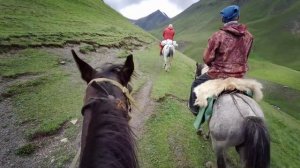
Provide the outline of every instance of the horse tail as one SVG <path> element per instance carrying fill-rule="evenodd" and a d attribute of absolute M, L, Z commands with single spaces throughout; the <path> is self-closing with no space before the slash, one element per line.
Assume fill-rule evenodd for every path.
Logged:
<path fill-rule="evenodd" d="M 171 47 L 169 47 L 168 57 L 173 57 L 173 48 Z"/>
<path fill-rule="evenodd" d="M 253 116 L 249 116 L 247 117 L 246 117 L 244 122 L 245 132 L 245 141 L 243 145 L 245 148 L 244 152 L 246 168 L 268 168 L 270 165 L 270 139 L 268 131 L 266 126 L 263 120 L 260 118 Z"/>

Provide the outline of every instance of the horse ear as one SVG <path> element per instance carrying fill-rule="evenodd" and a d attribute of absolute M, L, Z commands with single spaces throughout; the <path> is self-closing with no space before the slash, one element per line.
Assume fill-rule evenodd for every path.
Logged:
<path fill-rule="evenodd" d="M 133 55 L 131 54 L 129 55 L 128 55 L 125 62 L 121 72 L 121 75 L 123 79 L 124 80 L 120 82 L 124 85 L 128 85 L 127 84 L 130 80 L 134 70 L 134 68 Z"/>
<path fill-rule="evenodd" d="M 96 72 L 96 70 L 94 69 L 88 64 L 79 58 L 78 56 L 73 49 L 71 51 L 74 59 L 76 63 L 78 68 L 80 71 L 82 79 L 86 81 L 88 83 L 92 80 L 94 75 Z"/>

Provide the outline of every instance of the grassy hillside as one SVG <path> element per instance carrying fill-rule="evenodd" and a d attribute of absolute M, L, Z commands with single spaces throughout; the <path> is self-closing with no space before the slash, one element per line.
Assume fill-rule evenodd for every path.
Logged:
<path fill-rule="evenodd" d="M 0 46 L 2 50 L 6 48 L 16 47 L 20 48 L 40 46 L 56 46 L 60 47 L 67 43 L 75 43 L 84 42 L 98 46 L 120 46 L 124 43 L 130 45 L 138 45 L 136 41 L 151 42 L 151 36 L 132 24 L 126 19 L 106 5 L 103 1 L 93 0 L 47 0 L 43 1 L 35 0 L 26 0 L 22 1 L 14 0 L 0 0 L 0 21 Z"/>
<path fill-rule="evenodd" d="M 299 28 L 300 16 L 298 11 L 300 10 L 300 1 L 294 0 L 246 0 L 242 1 L 234 1 L 241 6 L 241 22 L 247 24 L 250 31 L 254 34 L 255 40 L 253 51 L 254 55 L 250 56 L 260 60 L 265 60 L 300 71 L 300 60 L 297 58 L 300 53 L 298 45 L 300 44 L 300 37 Z M 181 44 L 183 53 L 196 60 L 199 60 L 207 43 L 207 40 L 213 32 L 222 26 L 221 19 L 219 13 L 221 9 L 230 4 L 235 4 L 231 1 L 215 0 L 201 0 L 201 1 L 193 5 L 185 11 L 170 21 L 174 24 L 177 33 L 176 36 L 176 40 Z M 155 36 L 160 37 L 161 28 L 152 32 Z"/>

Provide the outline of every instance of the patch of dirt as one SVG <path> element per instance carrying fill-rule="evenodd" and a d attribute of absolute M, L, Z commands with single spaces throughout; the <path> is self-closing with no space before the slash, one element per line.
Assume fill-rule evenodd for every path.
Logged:
<path fill-rule="evenodd" d="M 38 167 L 40 164 L 32 164 L 30 157 L 21 157 L 16 155 L 15 153 L 18 148 L 28 143 L 26 138 L 24 136 L 24 132 L 26 132 L 26 123 L 22 123 L 18 122 L 17 116 L 13 112 L 13 108 L 12 101 L 10 97 L 3 97 L 8 87 L 9 87 L 18 83 L 21 83 L 36 79 L 41 75 L 23 75 L 13 79 L 9 78 L 0 78 L 0 94 L 2 99 L 3 99 L 0 103 L 0 116 L 1 114 L 0 121 L 1 125 L 0 134 L 0 158 L 1 162 L 0 163 L 0 167 L 20 167 L 21 164 L 23 168 L 24 167 Z M 36 160 L 41 160 L 40 158 Z"/>
<path fill-rule="evenodd" d="M 185 50 L 187 47 L 188 46 L 192 43 L 188 41 L 178 41 L 178 50 L 181 52 L 185 51 Z"/>
<path fill-rule="evenodd" d="M 294 21 L 291 29 L 292 34 L 295 35 L 300 34 L 300 21 Z"/>
<path fill-rule="evenodd" d="M 175 160 L 176 164 L 176 168 L 188 168 L 192 167 L 190 166 L 191 164 L 185 154 L 183 146 L 179 143 L 177 141 L 176 135 L 171 135 L 168 137 L 169 147 L 172 152 L 174 157 L 172 158 Z"/>
<path fill-rule="evenodd" d="M 131 119 L 129 124 L 130 124 L 133 130 L 133 131 L 138 138 L 140 138 L 143 133 L 144 129 L 145 122 L 149 119 L 154 112 L 155 104 L 155 103 L 151 98 L 150 96 L 151 94 L 153 84 L 151 80 L 149 79 L 140 90 L 139 92 L 134 95 L 134 97 L 137 102 L 139 109 L 138 109 L 134 107 L 133 108 L 131 115 Z"/>

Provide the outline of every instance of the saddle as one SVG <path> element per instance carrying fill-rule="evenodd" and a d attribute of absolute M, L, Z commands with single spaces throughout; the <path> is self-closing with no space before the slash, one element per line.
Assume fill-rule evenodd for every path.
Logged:
<path fill-rule="evenodd" d="M 263 98 L 262 87 L 263 89 L 262 84 L 253 79 L 246 79 L 234 78 L 230 77 L 232 78 L 221 79 L 209 80 L 198 86 L 194 89 L 194 93 L 195 93 L 197 98 L 195 101 L 195 105 L 199 106 L 200 108 L 195 121 L 194 126 L 197 130 L 201 128 L 201 124 L 202 124 L 211 117 L 211 116 L 213 112 L 213 105 L 218 96 L 222 94 L 226 94 L 234 92 L 241 93 L 245 94 L 254 98 L 254 100 L 259 101 Z"/>
<path fill-rule="evenodd" d="M 178 46 L 177 42 L 169 39 L 161 41 L 161 45 L 163 46 L 168 45 L 172 45 L 176 47 Z"/>

